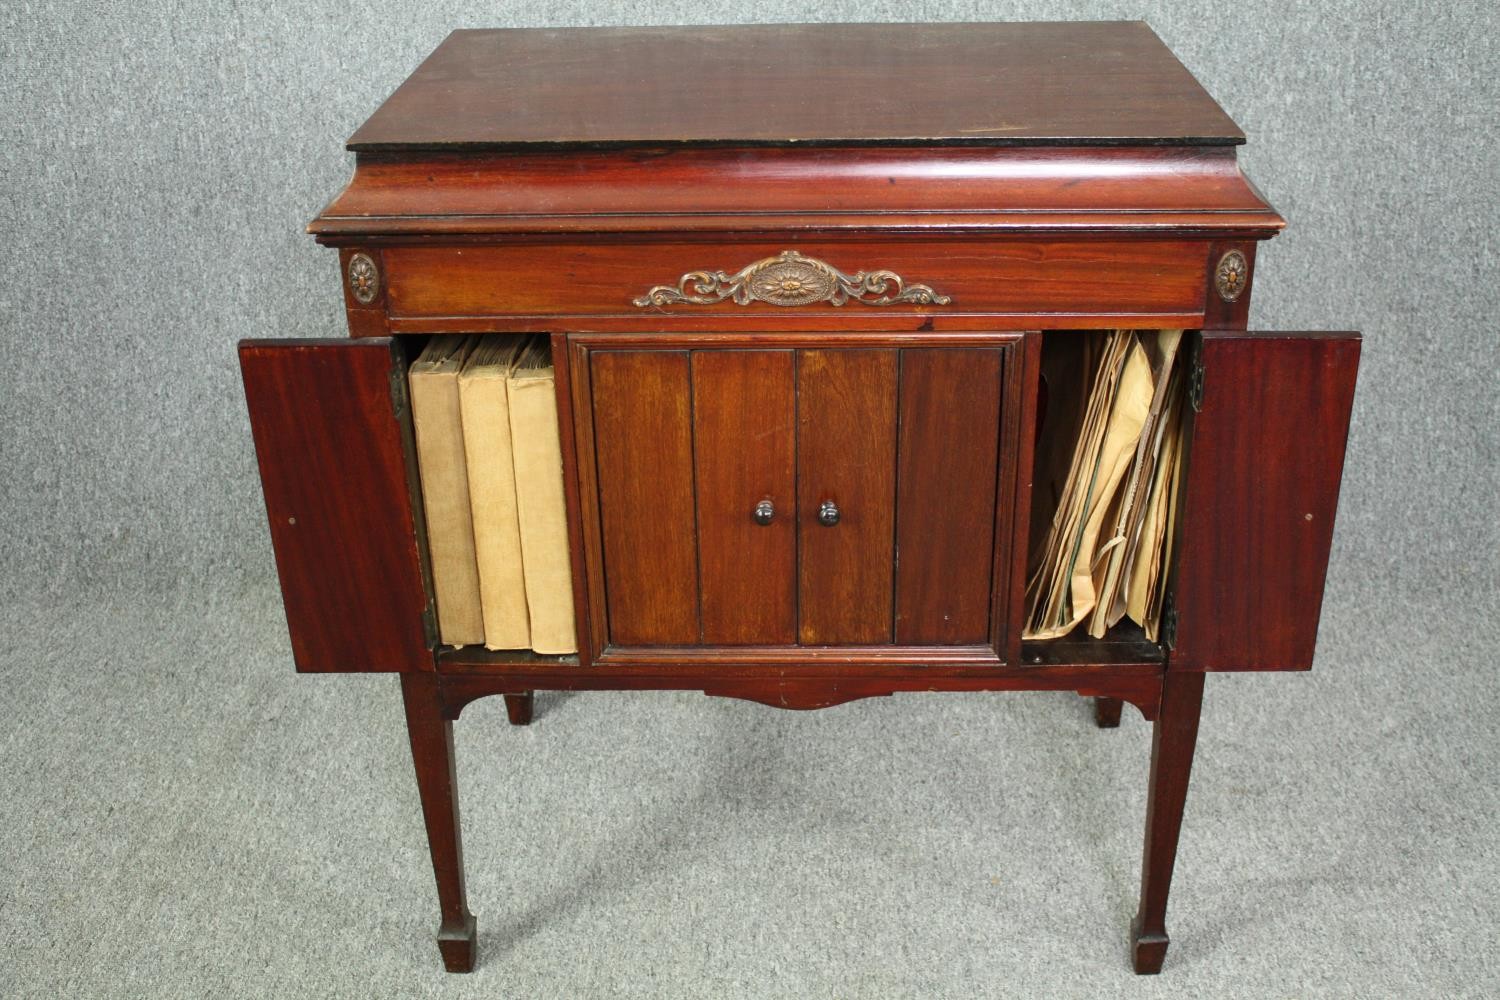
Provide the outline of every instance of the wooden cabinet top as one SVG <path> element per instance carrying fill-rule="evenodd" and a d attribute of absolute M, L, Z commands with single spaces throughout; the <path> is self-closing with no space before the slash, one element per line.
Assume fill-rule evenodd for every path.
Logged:
<path fill-rule="evenodd" d="M 453 32 L 348 141 L 356 152 L 566 147 L 834 145 L 1100 146 L 1219 146 L 1243 143 L 1243 133 L 1143 21 L 949 24 L 817 24 L 702 27 L 462 30 Z"/>
<path fill-rule="evenodd" d="M 1106 233 L 1265 239 L 1285 223 L 1239 171 L 1237 153 L 1243 134 L 1144 22 L 1074 22 L 480 30 L 455 31 L 348 141 L 357 159 L 355 178 L 308 227 L 321 241 L 338 244 L 405 238 L 755 232 Z"/>

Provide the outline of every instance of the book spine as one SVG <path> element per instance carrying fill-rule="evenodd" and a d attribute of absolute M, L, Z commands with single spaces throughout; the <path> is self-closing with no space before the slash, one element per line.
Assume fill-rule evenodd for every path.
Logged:
<path fill-rule="evenodd" d="M 490 374 L 460 377 L 460 401 L 485 642 L 488 649 L 528 649 L 531 643 L 511 441 L 507 384 L 505 376 Z"/>
<path fill-rule="evenodd" d="M 410 376 L 411 404 L 440 638 L 442 644 L 459 646 L 484 642 L 484 633 L 456 373 L 415 373 Z"/>
<path fill-rule="evenodd" d="M 549 369 L 545 376 L 514 378 L 509 381 L 510 420 L 527 603 L 529 608 L 532 650 L 546 654 L 567 654 L 577 652 L 570 562 L 554 380 Z"/>

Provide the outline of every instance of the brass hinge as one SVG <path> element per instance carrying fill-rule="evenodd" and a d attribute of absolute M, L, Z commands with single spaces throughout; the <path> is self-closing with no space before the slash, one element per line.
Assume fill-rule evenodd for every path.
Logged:
<path fill-rule="evenodd" d="M 1167 602 L 1162 612 L 1161 623 L 1159 634 L 1163 645 L 1168 649 L 1174 649 L 1176 645 L 1179 620 L 1179 612 L 1175 606 L 1175 602 L 1169 594 L 1166 600 Z"/>
<path fill-rule="evenodd" d="M 439 646 L 439 635 L 434 606 L 430 598 L 423 608 L 421 616 L 426 647 L 434 650 Z"/>
<path fill-rule="evenodd" d="M 1188 376 L 1188 400 L 1194 413 L 1202 410 L 1204 390 L 1204 367 L 1200 356 L 1195 353 L 1190 365 Z"/>
<path fill-rule="evenodd" d="M 405 416 L 407 396 L 407 381 L 404 366 L 399 361 L 392 366 L 389 373 L 390 385 L 390 393 L 394 417 L 399 421 Z"/>

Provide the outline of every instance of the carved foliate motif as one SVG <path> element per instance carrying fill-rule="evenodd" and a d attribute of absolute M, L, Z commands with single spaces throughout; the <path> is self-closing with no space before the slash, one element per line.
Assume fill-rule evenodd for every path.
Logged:
<path fill-rule="evenodd" d="M 923 305 L 948 305 L 952 299 L 923 284 L 907 285 L 899 275 L 889 270 L 862 271 L 847 275 L 825 262 L 785 249 L 779 255 L 759 260 L 732 274 L 722 271 L 694 271 L 683 275 L 675 286 L 658 284 L 633 301 L 637 307 L 665 306 L 679 303 L 709 305 L 728 299 L 741 306 L 757 301 L 788 307 L 824 302 L 840 307 L 850 300 L 874 306 L 908 303 Z"/>
<path fill-rule="evenodd" d="M 379 272 L 372 258 L 365 253 L 356 253 L 350 258 L 347 271 L 351 296 L 362 305 L 367 305 L 374 301 L 379 292 Z"/>
<path fill-rule="evenodd" d="M 1248 278 L 1248 268 L 1246 260 L 1242 253 L 1236 249 L 1225 253 L 1220 259 L 1215 271 L 1215 287 L 1221 298 L 1227 302 L 1233 302 L 1241 295 L 1246 286 Z"/>

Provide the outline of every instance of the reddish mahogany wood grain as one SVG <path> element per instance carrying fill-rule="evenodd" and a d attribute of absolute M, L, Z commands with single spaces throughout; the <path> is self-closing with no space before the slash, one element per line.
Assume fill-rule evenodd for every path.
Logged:
<path fill-rule="evenodd" d="M 1112 729 L 1118 727 L 1121 719 L 1122 703 L 1121 699 L 1109 697 L 1098 697 L 1093 700 L 1094 715 L 1095 723 L 1098 728 Z"/>
<path fill-rule="evenodd" d="M 694 313 L 643 312 L 582 315 L 569 313 L 496 315 L 492 316 L 395 318 L 390 321 L 390 331 L 402 334 L 572 331 L 571 335 L 617 334 L 627 337 L 646 333 L 709 337 L 820 331 L 826 336 L 859 333 L 914 339 L 969 333 L 1021 332 L 1031 330 L 1062 331 L 1130 328 L 1135 329 L 1201 329 L 1204 305 L 1199 302 L 1195 311 L 1142 313 L 1094 312 L 1005 313 L 921 312 L 896 313 L 874 309 L 833 311 L 809 314 L 789 309 L 784 314 L 754 313 L 717 313 L 710 310 Z"/>
<path fill-rule="evenodd" d="M 599 517 L 585 512 L 583 497 L 587 495 L 597 504 L 597 472 L 591 423 L 577 415 L 590 412 L 591 386 L 586 352 L 571 349 L 566 333 L 554 332 L 550 337 L 558 411 L 559 439 L 562 462 L 578 657 L 583 664 L 591 662 L 593 652 L 607 645 L 606 614 L 593 612 L 605 608 L 601 575 L 591 571 L 586 552 L 600 553 Z"/>
<path fill-rule="evenodd" d="M 972 648 L 952 657 L 949 650 L 907 650 L 907 659 L 864 663 L 858 666 L 808 657 L 790 659 L 769 671 L 764 663 L 732 660 L 733 650 L 722 650 L 723 656 L 697 661 L 659 661 L 586 668 L 549 663 L 513 662 L 503 654 L 471 649 L 440 651 L 439 667 L 449 718 L 456 718 L 463 705 L 474 698 L 526 689 L 549 690 L 702 690 L 709 694 L 747 699 L 785 708 L 815 708 L 899 692 L 1069 690 L 1090 696 L 1117 697 L 1133 703 L 1147 720 L 1156 719 L 1164 671 L 1157 648 L 1151 661 L 1130 661 L 1130 647 L 1099 641 L 1081 662 L 1018 667 L 972 661 L 984 647 Z"/>
<path fill-rule="evenodd" d="M 694 503 L 689 354 L 681 351 L 602 351 L 591 354 L 592 424 L 598 473 L 598 495 L 609 633 L 612 641 L 625 644 L 692 643 L 699 641 L 698 576 Z"/>
<path fill-rule="evenodd" d="M 923 230 L 1037 233 L 1114 229 L 1141 232 L 1193 229 L 1203 233 L 1274 232 L 1284 224 L 1239 170 L 1233 149 L 1135 148 L 1103 150 L 1057 149 L 708 149 L 691 148 L 636 151 L 555 153 L 361 156 L 351 184 L 308 226 L 327 241 L 439 234 L 455 237 L 491 234 L 749 231 L 868 230 Z"/>
<path fill-rule="evenodd" d="M 505 694 L 504 699 L 509 723 L 518 726 L 525 726 L 531 724 L 534 712 L 534 692 L 528 691 L 512 694 Z"/>
<path fill-rule="evenodd" d="M 458 246 L 394 246 L 384 249 L 386 292 L 391 318 L 554 314 L 618 314 L 635 310 L 644 315 L 756 315 L 780 320 L 822 315 L 940 313 L 945 311 L 1202 313 L 1204 297 L 1205 242 L 1188 240 L 957 240 L 932 242 L 871 239 L 858 244 L 753 240 L 631 244 L 587 242 Z M 657 285 L 677 286 L 682 275 L 699 270 L 733 272 L 788 249 L 822 260 L 846 273 L 887 269 L 953 299 L 948 306 L 813 303 L 793 309 L 756 301 L 741 307 L 728 300 L 711 305 L 684 304 L 638 309 L 632 301 Z"/>
<path fill-rule="evenodd" d="M 239 357 L 295 664 L 299 671 L 429 671 L 434 668 L 423 620 L 428 601 L 420 564 L 417 509 L 412 498 L 408 450 L 392 391 L 405 400 L 404 370 L 398 346 L 389 340 L 241 341 Z"/>
<path fill-rule="evenodd" d="M 384 337 L 390 335 L 389 322 L 384 283 L 378 283 L 375 297 L 368 303 L 361 303 L 354 297 L 350 283 L 347 278 L 350 262 L 357 251 L 350 248 L 341 248 L 338 258 L 347 322 L 351 337 Z M 383 274 L 380 249 L 372 247 L 362 247 L 361 251 L 372 259 L 377 269 L 377 274 Z"/>
<path fill-rule="evenodd" d="M 835 348 L 855 350 L 879 348 L 944 347 L 988 347 L 1013 344 L 1020 339 L 1020 334 L 990 330 L 937 330 L 933 329 L 831 330 L 816 326 L 809 328 L 789 325 L 786 329 L 747 331 L 696 331 L 663 333 L 654 329 L 647 333 L 636 329 L 607 333 L 594 331 L 569 335 L 570 342 L 593 349 L 658 348 L 685 349 L 750 349 L 781 348 L 814 350 Z"/>
<path fill-rule="evenodd" d="M 1159 973 L 1170 941 L 1164 923 L 1199 726 L 1204 680 L 1204 674 L 1168 670 L 1163 683 L 1159 715 L 1153 728 L 1151 767 L 1147 799 L 1146 833 L 1143 851 L 1140 906 L 1131 928 L 1133 966 L 1138 975 Z"/>
<path fill-rule="evenodd" d="M 973 644 L 989 640 L 999 438 L 1004 348 L 926 348 L 901 351 L 897 500 L 895 636 L 896 643 Z"/>
<path fill-rule="evenodd" d="M 1006 545 L 996 546 L 992 611 L 993 642 L 1007 662 L 1016 662 L 1021 653 L 1025 611 L 1024 593 L 1028 558 L 1034 460 L 1043 334 L 1035 331 L 1025 334 L 1023 340 L 1007 355 L 999 473 L 998 477 L 996 530 L 998 538 L 1009 539 Z"/>
<path fill-rule="evenodd" d="M 610 666 L 690 666 L 710 664 L 721 666 L 762 666 L 768 673 L 796 664 L 837 664 L 846 668 L 920 663 L 951 666 L 995 667 L 1004 665 L 989 643 L 977 645 L 897 645 L 886 643 L 877 645 L 855 644 L 808 646 L 783 644 L 607 647 L 596 660 L 596 664 Z"/>
<path fill-rule="evenodd" d="M 858 350 L 805 350 L 798 353 L 797 392 L 797 477 L 799 642 L 805 645 L 890 642 L 892 638 L 897 378 L 898 351 L 886 349 Z M 823 526 L 818 517 L 824 501 L 836 503 L 840 519 L 835 526 Z"/>
<path fill-rule="evenodd" d="M 1226 145 L 1242 143 L 1245 136 L 1144 22 L 882 24 L 801 24 L 725 26 L 467 30 L 454 31 L 348 141 L 351 150 L 549 146 L 585 147 L 678 144 L 849 144 L 1107 145 L 1132 144 Z"/>
<path fill-rule="evenodd" d="M 1254 270 L 1257 248 L 1256 242 L 1244 239 L 1215 241 L 1209 245 L 1206 266 L 1208 293 L 1206 299 L 1204 319 L 1198 328 L 1222 331 L 1244 331 L 1247 327 L 1252 294 L 1254 290 Z M 1240 293 L 1231 300 L 1227 300 L 1215 289 L 1215 274 L 1224 255 L 1237 250 L 1246 260 L 1246 282 Z"/>
<path fill-rule="evenodd" d="M 451 972 L 471 972 L 476 958 L 477 924 L 467 904 L 463 865 L 461 831 L 452 722 L 445 714 L 442 694 L 436 674 L 407 674 L 402 675 L 402 689 L 410 743 L 440 904 L 441 921 L 438 933 L 438 944 L 446 969 Z"/>
<path fill-rule="evenodd" d="M 1170 661 L 1173 670 L 1266 670 L 1309 669 L 1312 663 L 1355 384 L 1360 341 L 1358 333 L 1283 333 L 1207 332 L 1202 333 L 1203 404 L 1194 416 L 1180 527 L 1175 594 L 1180 623 Z"/>
<path fill-rule="evenodd" d="M 794 352 L 788 351 L 709 350 L 692 353 L 693 423 L 693 467 L 696 485 L 702 640 L 706 644 L 775 644 L 796 642 L 796 528 Z M 757 524 L 752 512 L 763 499 L 772 502 L 775 513 L 769 524 Z"/>

